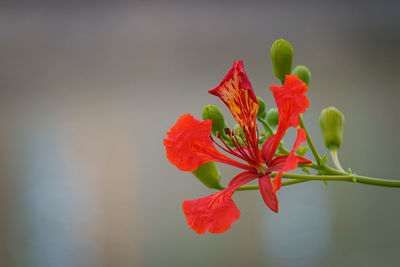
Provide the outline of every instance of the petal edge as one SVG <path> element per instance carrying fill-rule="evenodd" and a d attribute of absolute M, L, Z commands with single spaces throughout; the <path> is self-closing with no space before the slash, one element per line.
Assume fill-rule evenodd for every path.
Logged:
<path fill-rule="evenodd" d="M 215 194 L 192 200 L 185 200 L 182 205 L 183 211 L 187 219 L 187 223 L 197 234 L 203 234 L 208 231 L 215 234 L 224 232 L 230 229 L 232 223 L 240 218 L 240 212 L 239 210 L 231 198 L 235 190 L 242 185 L 247 183 L 257 178 L 256 174 L 248 172 L 243 172 L 232 179 L 233 183 L 225 189 Z"/>
<path fill-rule="evenodd" d="M 207 162 L 212 161 L 220 162 L 232 165 L 246 170 L 251 167 L 231 159 L 218 151 L 210 138 L 211 134 L 212 121 L 210 120 L 203 121 L 195 118 L 189 114 L 183 114 L 177 121 L 167 134 L 167 136 L 164 140 L 164 145 L 166 148 L 166 153 L 168 160 L 182 171 L 194 171 L 201 165 Z"/>

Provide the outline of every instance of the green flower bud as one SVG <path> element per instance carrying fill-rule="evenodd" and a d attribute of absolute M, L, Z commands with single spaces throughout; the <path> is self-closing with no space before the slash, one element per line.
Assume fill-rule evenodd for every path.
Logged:
<path fill-rule="evenodd" d="M 201 165 L 200 165 L 198 169 L 192 172 L 196 178 L 198 178 L 206 187 L 211 188 L 218 189 L 222 189 L 222 187 L 220 184 L 220 172 L 215 162 L 208 162 Z"/>
<path fill-rule="evenodd" d="M 281 39 L 280 40 L 276 40 L 271 48 L 271 58 L 275 76 L 282 82 L 282 85 L 284 83 L 286 75 L 291 74 L 292 69 L 293 57 L 293 49 L 291 45 L 288 41 Z"/>
<path fill-rule="evenodd" d="M 267 117 L 267 121 L 270 126 L 275 127 L 279 124 L 279 113 L 277 108 L 272 108 L 268 110 L 266 117 Z"/>
<path fill-rule="evenodd" d="M 300 79 L 308 86 L 311 80 L 311 73 L 309 69 L 306 66 L 302 65 L 297 65 L 292 72 L 292 74 L 295 74 Z"/>
<path fill-rule="evenodd" d="M 321 111 L 320 120 L 320 125 L 325 145 L 329 150 L 336 150 L 341 146 L 343 135 L 344 116 L 342 112 L 334 107 L 329 107 Z"/>
<path fill-rule="evenodd" d="M 224 117 L 222 113 L 218 107 L 213 105 L 207 105 L 203 108 L 203 112 L 202 116 L 203 120 L 208 120 L 208 119 L 212 120 L 212 133 L 215 135 L 217 131 L 222 135 L 224 134 L 224 129 L 227 127 L 226 124 Z"/>
<path fill-rule="evenodd" d="M 304 156 L 308 150 L 309 148 L 309 146 L 305 145 L 307 146 L 301 146 L 296 149 L 295 154 L 299 156 Z"/>
<path fill-rule="evenodd" d="M 258 109 L 257 117 L 260 118 L 264 119 L 266 115 L 265 107 L 266 108 L 264 101 L 261 98 L 257 97 L 258 102 L 259 106 L 259 111 Z"/>

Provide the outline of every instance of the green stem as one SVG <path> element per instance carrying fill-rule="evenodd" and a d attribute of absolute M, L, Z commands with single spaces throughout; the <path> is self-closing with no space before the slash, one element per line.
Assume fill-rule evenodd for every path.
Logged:
<path fill-rule="evenodd" d="M 285 173 L 281 175 L 284 178 L 294 179 L 317 180 L 345 181 L 359 183 L 374 185 L 390 187 L 400 187 L 400 180 L 394 180 L 380 179 L 376 178 L 357 175 L 302 175 Z"/>
<path fill-rule="evenodd" d="M 281 142 L 280 144 L 279 142 L 278 149 L 282 154 L 286 155 L 290 154 L 290 151 L 283 146 Z"/>
<path fill-rule="evenodd" d="M 330 151 L 333 162 L 337 170 L 344 172 L 345 172 L 343 168 L 340 163 L 337 152 L 337 150 L 332 150 Z"/>
<path fill-rule="evenodd" d="M 318 165 L 321 165 L 321 158 L 316 149 L 316 148 L 313 143 L 311 137 L 310 137 L 308 132 L 303 121 L 302 116 L 301 114 L 299 115 L 300 127 L 305 130 L 307 142 L 308 143 L 316 161 Z"/>
<path fill-rule="evenodd" d="M 271 137 L 273 134 L 274 134 L 272 129 L 270 127 L 267 122 L 260 118 L 259 117 L 258 121 L 261 122 L 261 123 L 266 131 L 270 134 Z"/>
<path fill-rule="evenodd" d="M 313 164 L 301 164 L 297 165 L 300 167 L 304 167 L 303 166 L 311 168 L 317 170 L 320 174 L 333 175 L 348 175 L 348 173 L 339 171 L 339 170 L 334 169 L 325 165 L 320 166 L 314 162 L 311 163 Z"/>
<path fill-rule="evenodd" d="M 299 183 L 307 182 L 309 180 L 301 179 L 294 179 L 287 181 L 283 181 L 281 184 L 281 186 L 286 186 Z M 259 186 L 257 185 L 249 185 L 247 186 L 243 186 L 239 187 L 236 191 L 243 191 L 258 190 L 259 188 Z"/>
<path fill-rule="evenodd" d="M 309 165 L 298 165 L 301 166 L 306 166 L 318 170 L 318 175 L 309 175 L 297 174 L 283 173 L 282 178 L 292 179 L 281 183 L 281 186 L 286 186 L 290 185 L 314 180 L 335 181 L 341 181 L 365 184 L 388 187 L 400 187 L 400 180 L 393 180 L 381 179 L 357 175 L 354 174 L 350 175 L 344 172 L 344 171 L 337 159 L 337 154 L 333 153 L 333 159 L 336 169 L 331 168 L 321 163 L 321 158 L 316 149 L 302 119 L 302 115 L 299 116 L 300 127 L 305 130 L 307 142 L 311 150 L 316 161 Z M 237 191 L 259 190 L 259 186 L 257 185 L 240 186 Z M 265 130 L 272 136 L 273 132 L 268 123 L 261 119 L 258 120 L 263 124 Z M 280 153 L 290 152 L 281 145 L 280 146 Z M 278 173 L 276 172 L 271 173 L 271 177 L 275 177 Z M 225 186 L 220 189 L 226 188 Z"/>
<path fill-rule="evenodd" d="M 298 164 L 298 167 L 305 167 L 303 166 L 308 167 L 318 170 L 320 170 L 320 168 L 316 163 L 312 162 L 312 164 L 308 165 L 310 164 Z"/>
<path fill-rule="evenodd" d="M 329 167 L 325 165 L 321 166 L 318 166 L 317 170 L 319 170 L 320 174 L 331 175 L 348 175 L 348 173 L 339 171 L 339 170 L 334 169 Z"/>
<path fill-rule="evenodd" d="M 307 175 L 295 174 L 283 173 L 282 178 L 292 179 L 294 180 L 286 181 L 282 182 L 282 186 L 285 186 L 293 184 L 315 180 L 341 181 L 342 181 L 372 185 L 388 187 L 400 187 L 400 180 L 396 180 L 380 179 L 376 178 L 357 175 Z M 238 188 L 237 191 L 254 190 L 258 190 L 260 186 L 256 185 L 252 185 L 248 186 L 243 186 Z M 276 172 L 271 174 L 272 177 L 276 176 Z"/>

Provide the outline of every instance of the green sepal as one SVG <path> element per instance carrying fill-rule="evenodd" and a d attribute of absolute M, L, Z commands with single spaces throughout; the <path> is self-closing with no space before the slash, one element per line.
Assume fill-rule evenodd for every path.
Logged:
<path fill-rule="evenodd" d="M 208 162 L 199 166 L 198 169 L 192 172 L 194 176 L 200 180 L 206 187 L 214 189 L 222 189 L 222 187 L 220 184 L 220 177 L 221 175 L 219 170 L 215 162 Z"/>

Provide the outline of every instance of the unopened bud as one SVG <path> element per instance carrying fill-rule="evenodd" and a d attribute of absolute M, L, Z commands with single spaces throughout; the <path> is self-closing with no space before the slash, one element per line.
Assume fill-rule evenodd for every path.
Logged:
<path fill-rule="evenodd" d="M 279 124 L 279 113 L 277 108 L 272 108 L 268 110 L 266 117 L 267 117 L 267 121 L 270 126 L 275 127 Z"/>
<path fill-rule="evenodd" d="M 334 150 L 338 149 L 341 145 L 343 136 L 344 116 L 342 112 L 334 107 L 329 107 L 321 111 L 320 120 L 320 125 L 325 145 L 329 150 Z"/>
<path fill-rule="evenodd" d="M 257 117 L 260 118 L 264 119 L 266 115 L 265 107 L 266 108 L 264 101 L 261 98 L 257 97 L 258 102 L 259 106 L 259 111 L 258 109 Z"/>
<path fill-rule="evenodd" d="M 308 150 L 309 148 L 309 146 L 301 146 L 297 148 L 295 152 L 296 155 L 300 156 L 304 156 Z"/>
<path fill-rule="evenodd" d="M 311 73 L 309 69 L 306 66 L 302 65 L 297 65 L 292 72 L 292 74 L 295 74 L 300 79 L 308 86 L 311 80 Z"/>
<path fill-rule="evenodd" d="M 220 172 L 215 162 L 208 162 L 199 166 L 198 169 L 192 172 L 196 178 L 198 178 L 206 187 L 211 188 L 218 189 L 222 189 L 222 187 L 220 184 Z"/>
<path fill-rule="evenodd" d="M 212 120 L 212 132 L 215 136 L 216 132 L 220 132 L 218 133 L 224 133 L 224 129 L 226 128 L 226 123 L 224 117 L 222 113 L 218 107 L 213 105 L 207 105 L 203 108 L 203 112 L 202 116 L 203 120 L 208 120 L 208 119 Z"/>
<path fill-rule="evenodd" d="M 279 79 L 282 83 L 283 84 L 285 80 L 285 76 L 291 74 L 292 70 L 293 56 L 293 49 L 291 45 L 288 41 L 281 39 L 280 40 L 276 40 L 271 48 L 271 58 L 275 76 Z"/>

